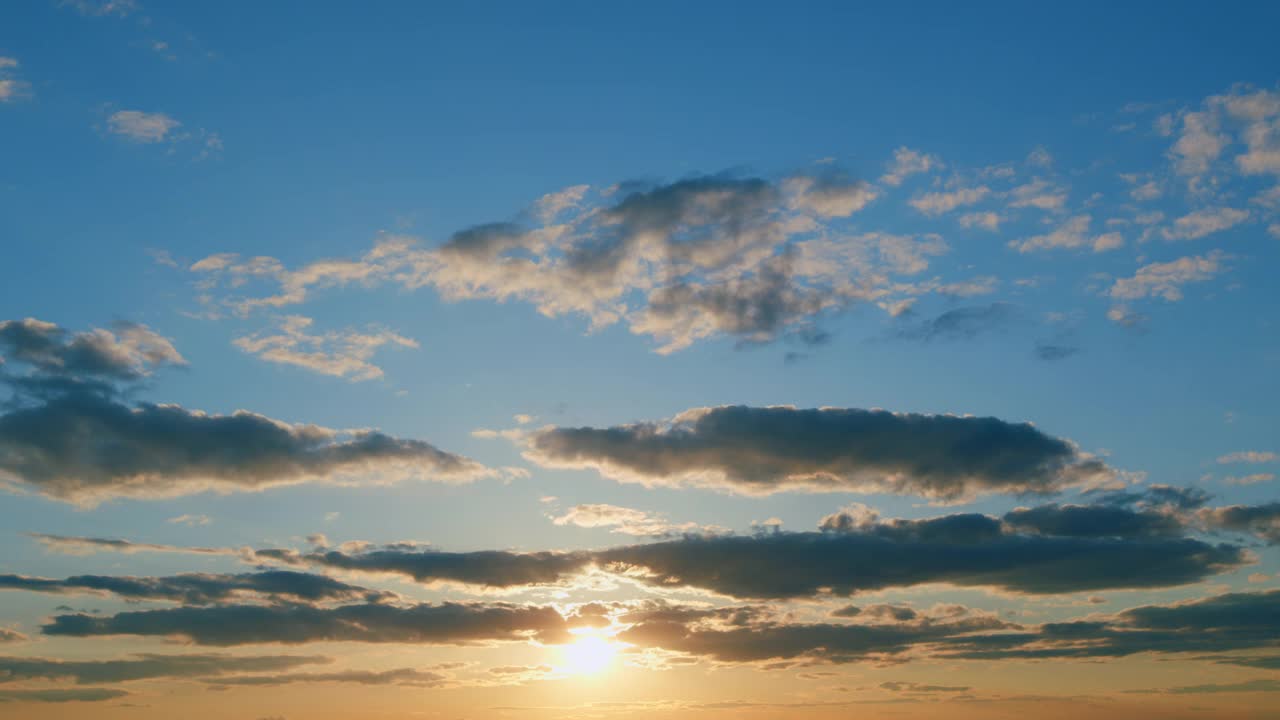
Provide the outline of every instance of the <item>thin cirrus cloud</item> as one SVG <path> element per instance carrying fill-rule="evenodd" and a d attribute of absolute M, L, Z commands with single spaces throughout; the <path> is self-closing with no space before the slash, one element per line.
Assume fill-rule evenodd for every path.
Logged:
<path fill-rule="evenodd" d="M 393 437 L 373 430 L 341 431 L 308 424 L 290 424 L 247 411 L 218 416 L 171 405 L 144 403 L 129 405 L 118 398 L 121 388 L 148 376 L 159 367 L 186 364 L 169 341 L 143 325 L 121 324 L 116 329 L 71 333 L 51 323 L 29 319 L 0 323 L 0 352 L 7 365 L 27 367 L 27 374 L 7 373 L 2 379 L 14 392 L 14 400 L 0 417 L 0 487 L 38 492 L 52 498 L 89 506 L 116 497 L 167 497 L 210 490 L 223 492 L 260 490 L 268 487 L 314 481 L 343 483 L 384 482 L 417 476 L 459 483 L 485 475 L 490 471 L 473 460 L 439 450 L 426 442 Z"/>
<path fill-rule="evenodd" d="M 237 338 L 232 343 L 243 351 L 269 362 L 300 367 L 320 374 L 346 378 L 354 382 L 378 379 L 383 376 L 383 369 L 370 362 L 375 353 L 384 347 L 418 348 L 416 341 L 384 328 L 371 328 L 366 332 L 349 329 L 316 334 L 308 332 L 314 321 L 307 317 L 292 315 L 281 318 L 274 332 L 263 332 Z"/>
<path fill-rule="evenodd" d="M 725 406 L 690 409 L 669 420 L 603 428 L 548 428 L 529 435 L 525 457 L 545 467 L 590 468 L 616 480 L 655 486 L 709 487 L 752 495 L 797 490 L 815 492 L 888 492 L 951 501 L 986 493 L 1052 493 L 1069 486 L 1107 482 L 1116 474 L 1104 464 L 1067 441 L 1047 435 L 1033 426 L 989 418 L 903 413 L 863 409 Z"/>

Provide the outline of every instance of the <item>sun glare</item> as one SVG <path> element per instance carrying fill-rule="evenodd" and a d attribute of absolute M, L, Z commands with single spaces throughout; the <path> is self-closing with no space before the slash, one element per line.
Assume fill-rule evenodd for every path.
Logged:
<path fill-rule="evenodd" d="M 561 649 L 561 670 L 576 675 L 592 675 L 601 673 L 609 668 L 618 652 L 620 644 L 598 634 L 584 634 Z"/>

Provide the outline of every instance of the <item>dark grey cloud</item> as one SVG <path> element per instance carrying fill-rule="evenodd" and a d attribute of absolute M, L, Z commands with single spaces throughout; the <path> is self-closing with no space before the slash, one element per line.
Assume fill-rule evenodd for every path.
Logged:
<path fill-rule="evenodd" d="M 55 703 L 78 702 L 99 702 L 127 697 L 130 693 L 120 690 L 97 688 L 73 688 L 67 689 L 52 688 L 48 689 L 14 690 L 0 689 L 0 703 Z"/>
<path fill-rule="evenodd" d="M 698 588 L 733 597 L 782 599 L 814 596 L 826 592 L 841 596 L 862 592 L 932 583 L 971 587 L 990 587 L 1017 593 L 1052 594 L 1108 589 L 1168 587 L 1196 582 L 1243 566 L 1250 560 L 1242 548 L 1179 537 L 1081 537 L 1020 534 L 1008 531 L 996 517 L 965 514 L 918 521 L 894 521 L 860 527 L 848 532 L 781 532 L 756 536 L 698 537 L 598 551 L 595 559 L 607 568 L 643 573 L 649 583 L 663 587 Z"/>
<path fill-rule="evenodd" d="M 0 322 L 0 355 L 5 361 L 25 364 L 40 374 L 83 380 L 100 379 L 109 381 L 136 380 L 165 365 L 184 365 L 185 361 L 170 342 L 144 325 L 122 321 L 115 324 L 111 330 L 99 329 L 78 333 L 72 333 L 54 324 L 32 318 Z"/>
<path fill-rule="evenodd" d="M 752 663 L 793 659 L 839 663 L 873 660 L 889 661 L 906 652 L 942 660 L 999 660 L 1108 659 L 1140 654 L 1183 657 L 1192 652 L 1228 653 L 1241 650 L 1276 649 L 1280 644 L 1280 591 L 1218 595 L 1190 602 L 1136 607 L 1111 616 L 1026 627 L 958 606 L 899 618 L 884 612 L 868 624 L 859 613 L 849 623 L 807 623 L 786 621 L 768 607 L 752 606 L 710 609 L 656 604 L 623 614 L 617 619 L 626 626 L 619 638 L 643 648 L 659 648 L 729 663 Z M 1241 658 L 1234 655 L 1205 655 L 1192 660 L 1233 663 Z M 1265 658 L 1256 664 L 1246 657 L 1241 666 L 1272 668 Z M 888 690 L 912 692 L 910 684 Z M 963 691 L 938 687 L 935 692 Z M 923 685 L 913 691 L 928 692 Z"/>
<path fill-rule="evenodd" d="M 1211 528 L 1252 534 L 1269 544 L 1280 544 L 1280 501 L 1255 506 L 1237 505 L 1215 508 L 1207 508 L 1200 511 L 1197 515 Z"/>
<path fill-rule="evenodd" d="M 260 656 L 239 656 L 220 654 L 140 654 L 124 659 L 100 660 L 68 660 L 33 657 L 0 657 L 0 682 L 33 680 L 68 681 L 78 684 L 106 684 L 163 678 L 199 678 L 229 674 L 288 670 L 305 665 L 330 663 L 332 659 L 321 656 L 302 656 L 282 655 Z"/>
<path fill-rule="evenodd" d="M 522 553 L 503 551 L 448 552 L 414 548 L 374 549 L 363 553 L 349 553 L 336 550 L 300 554 L 290 550 L 268 549 L 254 552 L 257 558 L 304 565 L 371 573 L 390 573 L 406 576 L 420 583 L 429 584 L 441 581 L 492 588 L 507 588 L 521 586 L 556 584 L 580 572 L 593 562 L 591 555 L 585 552 L 540 552 Z"/>
<path fill-rule="evenodd" d="M 1280 692 L 1280 679 L 1262 678 L 1232 683 L 1221 683 L 1180 686 L 1157 689 L 1127 691 L 1132 693 L 1177 695 L 1256 692 Z"/>
<path fill-rule="evenodd" d="M 1017 306 L 1002 301 L 984 305 L 961 307 L 946 311 L 934 318 L 917 324 L 900 328 L 897 333 L 901 338 L 926 342 L 945 340 L 970 340 L 985 334 L 1000 332 L 1019 322 L 1024 320 Z"/>
<path fill-rule="evenodd" d="M 946 658 L 991 660 L 1012 659 L 1095 658 L 1122 657 L 1139 653 L 1227 652 L 1250 649 L 1273 649 L 1280 645 L 1280 590 L 1254 593 L 1232 593 L 1170 605 L 1148 605 L 1125 610 L 1110 618 L 1046 624 L 1031 632 L 972 636 L 951 641 L 953 647 L 940 654 Z"/>
<path fill-rule="evenodd" d="M 1018 508 L 1004 515 L 1003 521 L 1018 532 L 1046 535 L 1077 537 L 1172 537 L 1180 535 L 1185 531 L 1185 522 L 1178 515 L 1150 510 L 1134 510 L 1113 505 L 1071 505 L 1050 504 L 1031 508 Z"/>
<path fill-rule="evenodd" d="M 160 497 L 210 490 L 247 491 L 306 481 L 383 480 L 411 476 L 457 481 L 479 477 L 486 469 L 470 459 L 444 452 L 422 441 L 392 437 L 378 432 L 343 433 L 312 425 L 291 425 L 243 410 L 230 415 L 211 415 L 171 405 L 142 404 L 132 407 L 95 393 L 76 391 L 0 415 L 0 476 L 7 476 L 19 486 L 55 498 L 89 505 L 113 497 Z"/>
<path fill-rule="evenodd" d="M 192 607 L 126 612 L 106 617 L 77 614 L 55 616 L 41 629 L 48 636 L 77 637 L 128 635 L 180 638 L 199 645 L 226 646 L 267 643 L 296 644 L 315 642 L 349 642 L 465 645 L 476 643 L 536 639 L 547 642 L 562 642 L 569 639 L 570 622 L 554 608 L 500 603 L 491 604 L 443 603 L 401 607 L 383 604 L 359 604 L 336 607 L 228 605 L 196 608 Z"/>
<path fill-rule="evenodd" d="M 1042 360 L 1050 362 L 1062 360 L 1075 355 L 1080 352 L 1080 348 L 1075 346 L 1058 343 L 1054 343 L 1036 342 L 1034 352 L 1036 357 Z"/>
<path fill-rule="evenodd" d="M 1030 424 L 1006 422 L 997 418 L 914 414 L 862 409 L 722 406 L 689 410 L 671 420 L 601 428 L 552 428 L 531 435 L 526 456 L 543 466 L 593 468 L 612 478 L 652 485 L 693 485 L 718 487 L 751 494 L 764 494 L 783 490 L 889 492 L 952 500 L 980 493 L 1051 493 L 1064 487 L 1110 477 L 1112 472 L 1099 460 L 1085 454 L 1068 441 L 1048 435 Z"/>
<path fill-rule="evenodd" d="M 275 686 L 302 683 L 344 683 L 375 686 L 398 685 L 396 686 L 429 687 L 439 686 L 449 680 L 449 676 L 438 673 L 410 668 L 401 668 L 385 671 L 372 671 L 350 670 L 327 673 L 291 673 L 271 675 L 253 675 L 215 678 L 207 681 L 211 684 L 220 687 L 241 686 Z"/>
<path fill-rule="evenodd" d="M 246 551 L 241 549 L 223 548 L 194 547 L 138 542 L 122 539 L 79 536 L 69 536 L 41 533 L 27 533 L 50 551 L 70 555 L 85 555 L 100 552 L 117 552 L 127 554 L 146 552 L 209 555 L 243 555 Z"/>
<path fill-rule="evenodd" d="M 374 601 L 390 599 L 392 595 L 347 584 L 326 576 L 283 570 L 270 570 L 256 573 L 226 574 L 192 573 L 166 577 L 140 577 L 85 575 L 54 579 L 15 575 L 0 575 L 0 589 L 59 594 L 90 593 L 110 593 L 129 600 L 163 600 L 192 605 L 219 603 L 251 596 L 296 602 L 341 601 L 361 600 Z"/>

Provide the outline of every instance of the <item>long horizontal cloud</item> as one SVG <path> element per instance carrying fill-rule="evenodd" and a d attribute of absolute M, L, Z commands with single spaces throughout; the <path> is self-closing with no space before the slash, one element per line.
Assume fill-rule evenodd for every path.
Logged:
<path fill-rule="evenodd" d="M 84 593 L 110 593 L 129 600 L 163 600 L 192 605 L 217 603 L 247 596 L 259 596 L 296 602 L 375 600 L 384 599 L 388 594 L 347 584 L 326 576 L 282 570 L 272 570 L 255 573 L 231 574 L 192 573 L 166 577 L 133 577 L 86 575 L 69 577 L 61 580 L 17 575 L 0 575 L 0 589 L 59 594 Z"/>
<path fill-rule="evenodd" d="M 70 536 L 41 533 L 29 533 L 29 535 L 51 552 L 72 555 L 86 555 L 102 552 L 114 552 L 129 554 L 149 552 L 206 555 L 239 555 L 247 551 L 241 549 L 179 546 L 173 545 L 139 542 L 115 538 L 103 538 L 83 536 Z"/>
<path fill-rule="evenodd" d="M 55 703 L 78 702 L 99 702 L 123 698 L 129 695 L 128 691 L 102 688 L 49 688 L 45 689 L 0 689 L 0 703 L 12 702 L 19 703 Z"/>
<path fill-rule="evenodd" d="M 1008 533 L 997 519 L 982 515 L 955 515 L 923 521 L 901 521 L 846 532 L 806 533 L 782 532 L 751 537 L 697 537 L 600 551 L 596 560 L 646 575 L 651 583 L 665 587 L 699 588 L 734 597 L 765 598 L 798 598 L 829 592 L 839 595 L 932 583 L 994 588 L 1028 594 L 1068 593 L 1100 589 L 1164 587 L 1192 583 L 1244 565 L 1249 559 L 1242 549 L 1229 545 L 1214 545 L 1188 538 L 1057 537 Z"/>
<path fill-rule="evenodd" d="M 460 482 L 485 474 L 485 468 L 470 459 L 439 450 L 426 442 L 392 437 L 379 432 L 341 432 L 313 425 L 290 424 L 242 410 L 230 415 L 212 415 L 171 405 L 142 404 L 132 407 L 94 392 L 71 392 L 0 415 L 0 480 L 62 500 L 90 504 L 114 497 L 164 497 L 210 490 L 223 492 L 258 490 L 273 486 L 311 481 L 348 482 L 421 477 Z"/>
<path fill-rule="evenodd" d="M 531 435 L 526 457 L 546 467 L 594 468 L 612 478 L 654 486 L 709 485 L 751 495 L 789 490 L 844 492 L 889 492 L 952 500 L 980 493 L 1050 493 L 1068 486 L 1108 479 L 1113 473 L 1100 461 L 1086 455 L 1068 441 L 1050 436 L 1031 425 L 988 418 L 902 413 L 861 409 L 726 406 L 691 409 L 667 421 L 599 428 L 551 428 Z"/>
<path fill-rule="evenodd" d="M 907 622 L 864 624 L 840 623 L 788 623 L 778 621 L 752 608 L 729 608 L 715 611 L 689 611 L 662 609 L 652 612 L 634 612 L 621 618 L 631 625 L 618 635 L 619 639 L 643 647 L 651 647 L 733 663 L 799 658 L 816 659 L 832 662 L 849 662 L 872 657 L 898 654 L 914 647 L 969 633 L 1007 628 L 1008 624 L 990 616 L 965 616 L 939 620 L 926 616 Z"/>
<path fill-rule="evenodd" d="M 955 647 L 941 654 L 947 658 L 992 660 L 1007 659 L 1090 658 L 1122 657 L 1139 653 L 1226 652 L 1249 649 L 1274 648 L 1280 644 L 1280 590 L 1254 593 L 1231 593 L 1178 604 L 1142 606 L 1123 611 L 1111 618 L 1046 624 L 1031 632 L 972 636 L 954 641 Z"/>
<path fill-rule="evenodd" d="M 378 686 L 392 685 L 418 687 L 428 687 L 437 686 L 447 681 L 449 676 L 439 673 L 409 668 L 401 668 L 385 671 L 366 671 L 352 670 L 324 673 L 290 673 L 271 675 L 258 675 L 223 677 L 208 680 L 210 684 L 221 687 L 238 686 L 275 686 L 300 683 L 343 683 Z"/>
<path fill-rule="evenodd" d="M 123 612 L 106 618 L 82 614 L 58 615 L 41 628 L 46 635 L 74 637 L 128 635 L 182 638 L 198 645 L 227 646 L 267 643 L 296 644 L 315 642 L 399 643 L 461 645 L 497 641 L 525 641 L 563 642 L 572 637 L 567 633 L 572 624 L 554 608 L 500 603 L 487 605 L 454 603 L 441 603 L 402 607 L 382 604 L 357 604 L 325 609 L 308 606 L 268 606 L 236 605 Z"/>
<path fill-rule="evenodd" d="M 1109 659 L 1139 654 L 1176 655 L 1270 649 L 1280 646 L 1280 591 L 1220 595 L 1189 602 L 1136 607 L 1110 616 L 1024 627 L 954 605 L 939 612 L 879 617 L 879 622 L 811 623 L 787 621 L 761 607 L 731 607 L 712 610 L 665 605 L 624 614 L 618 619 L 626 625 L 618 638 L 641 647 L 653 647 L 728 663 L 746 663 L 785 659 L 801 659 L 840 663 L 885 658 L 911 651 L 931 658 L 951 660 L 1064 659 Z M 1201 655 L 1195 660 L 1231 663 L 1241 660 L 1237 655 Z M 1273 658 L 1261 658 L 1263 664 L 1253 664 L 1245 657 L 1245 666 L 1273 668 Z"/>
<path fill-rule="evenodd" d="M 254 552 L 256 559 L 368 573 L 386 573 L 402 575 L 424 584 L 447 582 L 491 588 L 508 588 L 521 586 L 556 584 L 585 569 L 593 560 L 588 552 L 539 552 L 523 553 L 504 551 L 447 552 L 428 549 L 383 549 L 357 553 L 348 553 L 336 550 L 311 553 L 298 553 L 290 550 L 266 549 Z"/>
<path fill-rule="evenodd" d="M 864 508 L 836 513 L 823 519 L 822 532 L 776 532 L 747 536 L 705 535 L 588 551 L 523 553 L 508 551 L 450 553 L 429 548 L 391 547 L 362 552 L 335 550 L 305 553 L 276 549 L 255 551 L 253 559 L 369 573 L 394 573 L 425 584 L 448 582 L 491 589 L 563 584 L 594 567 L 623 574 L 635 581 L 660 587 L 700 589 L 742 598 L 798 598 L 830 593 L 840 595 L 933 583 L 996 588 L 1017 593 L 1048 594 L 1119 588 L 1167 587 L 1195 582 L 1246 565 L 1250 557 L 1240 546 L 1212 544 L 1182 535 L 1183 516 L 1149 507 L 1047 505 L 1040 508 L 1013 510 L 1002 518 L 978 514 L 956 514 L 921 520 L 882 520 Z M 1133 497 L 1178 496 L 1157 488 L 1155 492 Z"/>
<path fill-rule="evenodd" d="M 330 663 L 332 659 L 321 656 L 272 655 L 268 656 L 239 656 L 220 654 L 140 654 L 124 659 L 98 660 L 68 660 L 32 657 L 0 657 L 0 682 L 33 680 L 68 681 L 78 684 L 105 684 L 165 678 L 200 678 L 250 672 L 256 673 L 289 670 L 306 665 Z"/>

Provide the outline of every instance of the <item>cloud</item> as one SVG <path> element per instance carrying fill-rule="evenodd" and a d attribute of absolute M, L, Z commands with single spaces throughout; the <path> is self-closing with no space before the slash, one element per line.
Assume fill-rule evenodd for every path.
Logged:
<path fill-rule="evenodd" d="M 939 619 L 923 615 L 913 621 L 866 624 L 842 623 L 797 623 L 780 621 L 760 607 L 733 607 L 710 610 L 660 605 L 650 609 L 636 610 L 619 618 L 630 626 L 617 635 L 619 640 L 645 648 L 660 648 L 667 651 L 708 658 L 724 663 L 753 663 L 771 660 L 800 659 L 838 663 L 846 663 L 901 654 L 915 647 L 977 631 L 1006 628 L 1008 624 L 988 616 L 967 616 Z"/>
<path fill-rule="evenodd" d="M 925 341 L 944 340 L 969 340 L 984 334 L 1001 330 L 1018 321 L 1020 317 L 1017 307 L 1008 303 L 996 302 L 987 305 L 956 308 L 945 312 L 933 319 L 914 326 L 901 329 L 898 333 L 901 338 Z"/>
<path fill-rule="evenodd" d="M 231 605 L 196 608 L 189 607 L 125 612 L 106 617 L 77 614 L 55 616 L 42 629 L 47 636 L 76 637 L 127 635 L 179 638 L 198 645 L 229 646 L 266 643 L 297 644 L 316 642 L 348 642 L 465 645 L 488 642 L 517 641 L 567 642 L 570 623 L 553 607 L 492 604 L 440 603 L 401 607 L 382 604 L 359 604 L 336 607 Z"/>
<path fill-rule="evenodd" d="M 347 552 L 336 550 L 307 553 L 276 549 L 257 550 L 253 556 L 258 559 L 356 572 L 403 575 L 423 584 L 443 582 L 498 589 L 538 585 L 558 584 L 568 577 L 584 570 L 591 564 L 591 556 L 585 552 L 540 552 L 522 553 L 507 551 L 446 552 L 437 550 L 400 547 L 392 547 L 359 552 Z"/>
<path fill-rule="evenodd" d="M 1225 271 L 1226 255 L 1216 250 L 1202 256 L 1187 256 L 1173 261 L 1152 263 L 1139 268 L 1133 277 L 1117 278 L 1108 293 L 1113 299 L 1124 300 L 1158 297 L 1172 303 L 1183 299 L 1182 286 L 1186 284 L 1208 281 Z"/>
<path fill-rule="evenodd" d="M 300 683 L 346 683 L 370 686 L 385 686 L 389 685 L 413 687 L 434 687 L 445 683 L 449 678 L 443 674 L 411 668 L 400 668 L 383 671 L 350 670 L 326 673 L 290 673 L 284 674 L 223 677 L 206 680 L 211 684 L 219 687 L 242 686 L 276 686 Z"/>
<path fill-rule="evenodd" d="M 1110 477 L 1112 472 L 1100 461 L 1081 452 L 1070 442 L 1049 436 L 1029 424 L 1010 423 L 994 418 L 914 414 L 860 409 L 726 406 L 691 409 L 665 422 L 649 422 L 605 428 L 549 428 L 530 435 L 525 456 L 546 467 L 591 468 L 611 478 L 653 486 L 699 486 L 757 495 L 790 490 L 822 492 L 887 492 L 953 500 L 982 493 L 1045 493 Z"/>
<path fill-rule="evenodd" d="M 1032 508 L 1018 508 L 1002 516 L 1004 523 L 1016 531 L 1033 534 L 1069 537 L 1098 537 L 1143 538 L 1176 537 L 1185 531 L 1185 523 L 1175 514 L 1148 510 L 1136 511 L 1111 505 L 1068 505 L 1050 504 Z"/>
<path fill-rule="evenodd" d="M 925 193 L 910 200 L 909 204 L 923 214 L 933 216 L 944 214 L 952 211 L 960 207 L 976 204 L 986 198 L 992 192 L 988 186 L 977 186 L 968 188 L 961 188 L 951 191 Z"/>
<path fill-rule="evenodd" d="M 1051 362 L 1065 359 L 1079 353 L 1081 348 L 1073 346 L 1054 343 L 1038 342 L 1035 345 L 1034 352 L 1035 356 L 1042 360 Z"/>
<path fill-rule="evenodd" d="M 1252 463 L 1256 464 L 1274 462 L 1280 459 L 1280 455 L 1274 452 L 1268 451 L 1239 451 L 1226 454 L 1217 458 L 1218 464 L 1245 463 Z"/>
<path fill-rule="evenodd" d="M 425 442 L 392 437 L 376 431 L 338 431 L 314 425 L 289 424 L 247 411 L 226 415 L 212 415 L 171 405 L 140 404 L 134 408 L 93 393 L 75 392 L 0 415 L 0 476 L 18 489 L 32 490 L 56 499 L 89 505 L 114 497 L 166 497 L 212 490 L 221 492 L 261 490 L 268 487 L 312 481 L 349 482 L 387 481 L 407 477 L 425 477 L 449 481 L 466 481 L 486 473 L 483 467 L 471 460 L 439 450 Z"/>
<path fill-rule="evenodd" d="M 11 102 L 27 96 L 29 89 L 29 84 L 14 76 L 19 65 L 18 61 L 13 57 L 0 56 L 0 103 Z"/>
<path fill-rule="evenodd" d="M 1229 139 L 1219 131 L 1219 124 L 1215 115 L 1208 112 L 1189 112 L 1182 115 L 1182 130 L 1171 152 L 1180 175 L 1198 175 L 1207 172 L 1210 166 L 1220 155 L 1227 144 Z"/>
<path fill-rule="evenodd" d="M 49 551 L 70 555 L 88 555 L 100 552 L 118 552 L 126 554 L 141 552 L 153 552 L 210 555 L 241 555 L 241 550 L 230 548 L 212 548 L 177 546 L 161 544 L 143 543 L 120 539 L 68 536 L 39 533 L 28 533 Z"/>
<path fill-rule="evenodd" d="M 187 362 L 168 340 L 144 325 L 120 321 L 110 330 L 98 328 L 85 332 L 71 333 L 54 324 L 33 318 L 0 322 L 0 354 L 6 361 L 22 363 L 43 374 L 81 379 L 134 380 L 147 376 L 163 366 L 184 366 Z"/>
<path fill-rule="evenodd" d="M 1089 234 L 1091 215 L 1078 215 L 1067 220 L 1056 229 L 1046 234 L 1009 242 L 1009 247 L 1021 253 L 1027 253 L 1041 250 L 1089 248 L 1096 253 L 1116 249 L 1124 245 L 1123 237 L 1118 233 L 1112 232 L 1094 236 Z"/>
<path fill-rule="evenodd" d="M 82 15 L 96 17 L 111 16 L 126 17 L 139 9 L 139 4 L 134 0 L 60 0 L 59 5 L 71 7 Z"/>
<path fill-rule="evenodd" d="M 971 229 L 978 228 L 994 232 L 999 230 L 1003 217 L 997 213 L 989 211 L 981 212 L 967 213 L 959 216 L 958 221 L 962 227 Z"/>
<path fill-rule="evenodd" d="M 133 142 L 146 144 L 163 142 L 173 138 L 172 132 L 183 124 L 164 113 L 151 113 L 135 110 L 122 110 L 112 113 L 107 120 L 109 133 L 122 136 Z"/>
<path fill-rule="evenodd" d="M 1042 535 L 1017 533 L 1003 525 L 999 519 L 977 514 L 959 514 L 924 520 L 846 521 L 838 514 L 824 520 L 825 532 L 779 532 L 755 536 L 690 538 L 597 551 L 596 561 L 663 588 L 697 588 L 732 597 L 777 599 L 811 597 L 829 593 L 837 596 L 935 583 L 964 587 L 983 587 L 1034 595 L 1082 592 L 1102 589 L 1167 587 L 1193 583 L 1242 566 L 1249 560 L 1243 549 L 1229 545 L 1213 545 L 1189 538 L 1110 535 Z"/>
<path fill-rule="evenodd" d="M 0 627 L 0 644 L 25 642 L 29 639 L 25 634 L 13 629 L 9 628 Z"/>
<path fill-rule="evenodd" d="M 1128 691 L 1136 693 L 1144 693 L 1178 695 L 1193 694 L 1230 693 L 1253 692 L 1280 692 L 1280 680 L 1265 678 L 1222 684 L 1206 684 L 1174 687 L 1158 689 Z"/>
<path fill-rule="evenodd" d="M 1244 505 L 1237 505 L 1201 510 L 1198 516 L 1208 527 L 1218 529 L 1251 534 L 1268 543 L 1280 545 L 1280 501 L 1254 506 Z"/>
<path fill-rule="evenodd" d="M 1195 652 L 1215 652 L 1274 647 L 1280 640 L 1280 591 L 1256 593 L 1232 593 L 1168 605 L 1149 605 L 1128 609 L 1108 618 L 1045 624 L 1031 632 L 968 636 L 947 641 L 953 647 L 937 654 L 940 659 L 1003 660 L 1007 659 L 1114 658 L 1143 653 L 1173 654 Z"/>
<path fill-rule="evenodd" d="M 876 198 L 877 189 L 832 167 L 771 179 L 724 174 L 696 176 L 668 183 L 625 183 L 605 193 L 575 186 L 568 195 L 550 195 L 522 219 L 531 223 L 489 222 L 458 231 L 437 247 L 421 247 L 414 238 L 386 236 L 358 259 L 322 259 L 292 270 L 271 256 L 246 258 L 230 253 L 213 254 L 191 265 L 209 316 L 228 310 L 239 315 L 303 303 L 324 287 L 395 285 L 409 290 L 431 287 L 445 300 L 523 301 L 547 317 L 581 316 L 593 330 L 620 323 L 655 342 L 657 352 L 670 353 L 707 338 L 725 336 L 747 343 L 768 342 L 809 328 L 825 315 L 868 301 L 887 307 L 927 293 L 944 293 L 974 281 L 907 280 L 927 270 L 930 257 L 948 249 L 938 236 L 906 237 L 880 233 L 853 233 L 844 221 Z"/>
<path fill-rule="evenodd" d="M 1067 190 L 1041 179 L 1037 179 L 1015 188 L 1010 192 L 1011 199 L 1008 206 L 1015 208 L 1023 208 L 1030 207 L 1048 211 L 1059 211 L 1064 208 L 1067 198 Z"/>
<path fill-rule="evenodd" d="M 897 187 L 909 176 L 914 174 L 925 173 L 942 168 L 943 164 L 937 156 L 932 155 L 913 150 L 904 146 L 895 149 L 893 160 L 889 165 L 886 174 L 880 178 L 880 182 L 888 186 Z"/>
<path fill-rule="evenodd" d="M 878 197 L 878 193 L 868 184 L 856 181 L 841 173 L 828 172 L 816 174 L 792 176 L 784 182 L 785 189 L 790 195 L 789 206 L 822 218 L 846 218 L 861 210 Z"/>
<path fill-rule="evenodd" d="M 163 678 L 197 678 L 239 673 L 287 670 L 303 665 L 333 662 L 330 658 L 319 656 L 274 655 L 266 656 L 238 656 L 222 654 L 138 654 L 125 659 L 97 660 L 68 660 L 33 657 L 0 657 L 0 682 L 33 680 L 68 681 L 78 684 L 116 683 Z"/>
<path fill-rule="evenodd" d="M 1218 207 L 1194 211 L 1173 221 L 1173 228 L 1161 231 L 1165 240 L 1189 240 L 1198 239 L 1233 227 L 1249 219 L 1249 211 L 1227 207 Z"/>
<path fill-rule="evenodd" d="M 163 600 L 195 605 L 219 603 L 250 597 L 265 597 L 279 601 L 304 602 L 364 600 L 374 601 L 386 598 L 387 594 L 350 585 L 325 576 L 280 570 L 238 574 L 192 573 L 166 577 L 145 577 L 81 575 L 60 580 L 18 575 L 0 575 L 0 589 L 59 594 L 91 593 L 96 594 L 110 593 L 128 600 Z"/>
<path fill-rule="evenodd" d="M 212 521 L 208 516 L 204 515 L 183 514 L 166 520 L 166 523 L 185 525 L 189 527 L 204 526 L 209 525 Z"/>
<path fill-rule="evenodd" d="M 128 692 L 120 690 L 93 688 L 74 689 L 49 688 L 45 689 L 18 690 L 0 689 L 0 703 L 14 702 L 27 703 L 98 702 L 117 699 L 128 696 Z"/>
<path fill-rule="evenodd" d="M 371 328 L 365 333 L 350 329 L 313 334 L 307 332 L 314 321 L 310 318 L 290 314 L 279 321 L 277 334 L 262 333 L 236 338 L 232 343 L 245 352 L 270 362 L 301 367 L 321 374 L 363 381 L 377 379 L 383 376 L 383 370 L 370 362 L 374 354 L 384 346 L 418 348 L 418 342 L 383 328 Z"/>
<path fill-rule="evenodd" d="M 705 527 L 693 522 L 679 523 L 672 523 L 663 516 L 635 509 L 606 504 L 579 504 L 570 508 L 562 515 L 553 518 L 554 524 L 591 528 L 608 527 L 615 533 L 637 536 L 661 537 L 688 533 L 725 532 L 725 528 Z"/>

